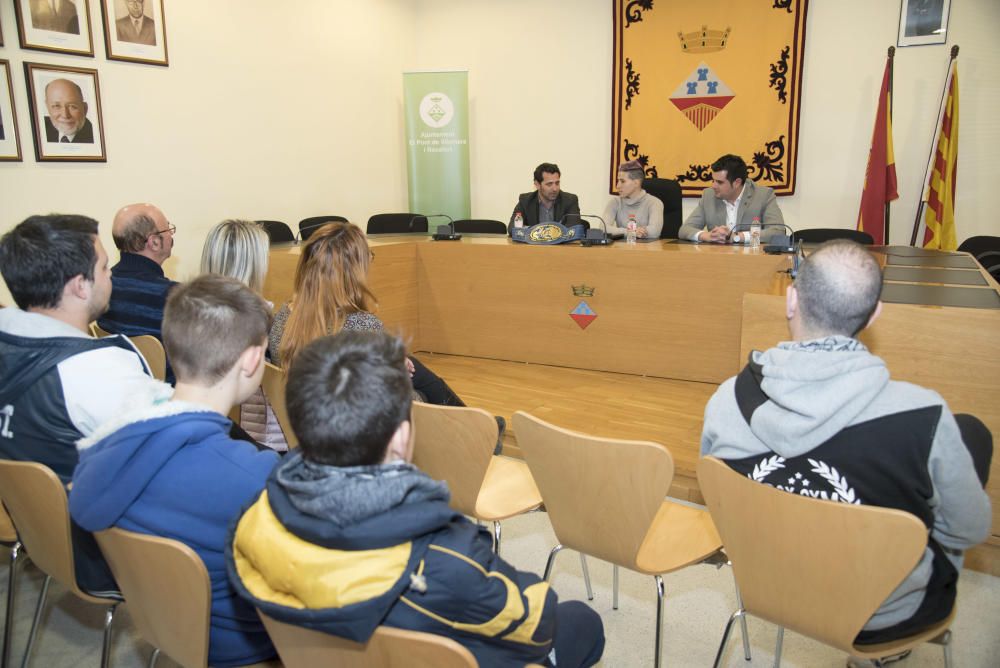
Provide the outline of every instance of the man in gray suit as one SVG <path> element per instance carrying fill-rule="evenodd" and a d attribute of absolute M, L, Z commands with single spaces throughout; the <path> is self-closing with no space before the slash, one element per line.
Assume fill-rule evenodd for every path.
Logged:
<path fill-rule="evenodd" d="M 726 154 L 712 164 L 712 186 L 704 191 L 700 202 L 679 230 L 678 238 L 694 241 L 720 243 L 750 243 L 750 226 L 756 218 L 762 225 L 760 240 L 766 242 L 773 237 L 785 233 L 784 222 L 772 188 L 758 185 L 747 178 L 748 172 L 746 164 L 738 155 Z"/>
<path fill-rule="evenodd" d="M 126 0 L 125 4 L 128 10 L 128 15 L 116 20 L 117 40 L 122 41 L 152 46 L 156 46 L 155 24 L 152 18 L 144 14 L 144 0 Z"/>

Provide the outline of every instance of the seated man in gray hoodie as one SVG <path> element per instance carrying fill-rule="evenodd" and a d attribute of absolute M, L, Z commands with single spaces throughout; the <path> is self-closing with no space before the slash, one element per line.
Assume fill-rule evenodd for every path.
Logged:
<path fill-rule="evenodd" d="M 742 373 L 722 384 L 706 407 L 700 452 L 722 458 L 734 469 L 759 481 L 789 492 L 833 501 L 889 507 L 912 513 L 928 526 L 928 543 L 921 561 L 871 618 L 857 638 L 858 643 L 873 644 L 911 635 L 946 618 L 954 606 L 956 584 L 965 551 L 988 537 L 992 511 L 984 488 L 992 455 L 992 439 L 982 422 L 969 415 L 953 416 L 942 397 L 933 391 L 891 379 L 886 364 L 855 337 L 880 315 L 881 270 L 876 259 L 861 246 L 849 241 L 828 242 L 808 256 L 794 285 L 788 288 L 786 308 L 792 340 L 764 352 L 754 351 Z"/>

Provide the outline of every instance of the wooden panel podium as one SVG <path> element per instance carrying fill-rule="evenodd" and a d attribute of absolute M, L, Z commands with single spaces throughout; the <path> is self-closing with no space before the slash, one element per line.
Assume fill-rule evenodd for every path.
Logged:
<path fill-rule="evenodd" d="M 468 237 L 459 242 L 435 242 L 422 237 L 369 237 L 375 256 L 370 278 L 384 323 L 405 333 L 415 350 L 715 383 L 737 372 L 742 295 L 748 292 L 772 294 L 783 289 L 789 257 L 753 253 L 742 247 L 667 243 L 656 243 L 585 248 L 578 245 L 536 246 L 513 243 L 503 237 Z M 299 247 L 273 250 L 265 293 L 277 306 L 288 298 Z M 570 315 L 582 302 L 597 316 L 584 328 Z"/>

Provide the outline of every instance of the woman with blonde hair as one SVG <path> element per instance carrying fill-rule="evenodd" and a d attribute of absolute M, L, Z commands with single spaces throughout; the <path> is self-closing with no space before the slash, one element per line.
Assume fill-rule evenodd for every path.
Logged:
<path fill-rule="evenodd" d="M 326 225 L 315 231 L 303 247 L 295 276 L 292 300 L 276 312 L 270 335 L 270 352 L 273 360 L 287 369 L 297 354 L 310 342 L 322 336 L 344 330 L 382 331 L 384 325 L 373 312 L 377 302 L 367 282 L 369 268 L 374 256 L 361 229 L 352 224 L 336 222 Z M 407 361 L 414 388 L 428 403 L 457 406 L 465 405 L 444 381 L 411 356 Z"/>
<path fill-rule="evenodd" d="M 215 225 L 209 232 L 204 245 L 201 262 L 201 273 L 212 273 L 224 275 L 241 281 L 257 293 L 262 295 L 264 282 L 268 268 L 269 238 L 262 226 L 252 221 L 231 219 Z"/>
<path fill-rule="evenodd" d="M 208 233 L 203 249 L 200 272 L 219 274 L 239 280 L 257 293 L 262 294 L 268 266 L 269 252 L 269 238 L 262 226 L 255 222 L 230 218 L 216 225 Z M 256 441 L 276 451 L 288 451 L 287 441 L 274 414 L 261 389 L 259 389 L 240 406 L 239 426 Z"/>

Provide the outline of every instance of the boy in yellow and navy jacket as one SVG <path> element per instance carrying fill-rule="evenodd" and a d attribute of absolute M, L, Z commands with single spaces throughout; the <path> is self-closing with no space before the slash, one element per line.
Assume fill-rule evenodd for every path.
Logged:
<path fill-rule="evenodd" d="M 384 333 L 344 332 L 314 341 L 297 356 L 289 373 L 286 403 L 300 447 L 274 470 L 265 489 L 234 526 L 227 557 L 230 578 L 238 593 L 271 617 L 365 643 L 379 624 L 449 636 L 470 649 L 482 667 L 538 663 L 563 667 L 594 665 L 602 655 L 604 640 L 601 618 L 582 602 L 558 603 L 556 593 L 535 574 L 519 572 L 492 552 L 490 534 L 450 508 L 447 484 L 433 480 L 413 466 L 410 418 L 411 389 L 402 342 Z"/>

